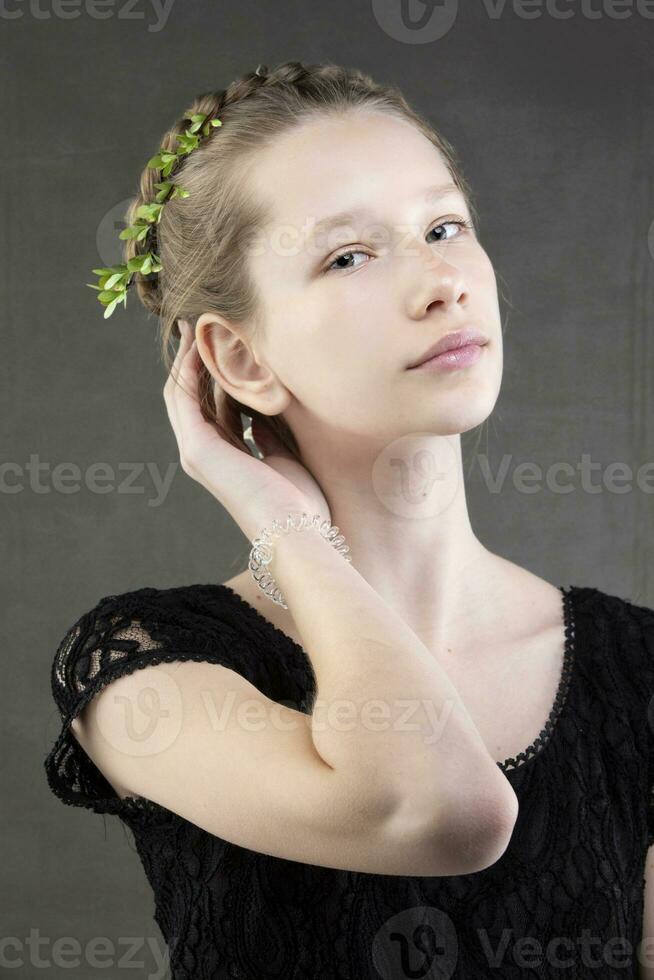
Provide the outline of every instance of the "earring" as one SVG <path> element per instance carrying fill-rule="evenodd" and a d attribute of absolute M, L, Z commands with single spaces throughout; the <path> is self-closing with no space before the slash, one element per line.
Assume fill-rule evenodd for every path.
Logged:
<path fill-rule="evenodd" d="M 241 419 L 243 439 L 253 456 L 262 461 L 263 456 L 256 444 L 253 437 L 252 426 L 252 418 L 240 413 Z M 245 418 L 246 423 L 242 422 Z"/>

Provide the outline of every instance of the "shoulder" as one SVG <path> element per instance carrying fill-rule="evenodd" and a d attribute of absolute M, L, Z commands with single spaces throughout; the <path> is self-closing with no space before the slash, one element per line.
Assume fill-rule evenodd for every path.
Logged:
<path fill-rule="evenodd" d="M 177 630 L 179 635 L 192 628 L 196 636 L 199 627 L 209 628 L 214 623 L 227 624 L 231 621 L 229 595 L 223 587 L 210 584 L 194 584 L 162 588 L 148 586 L 123 592 L 109 594 L 97 599 L 94 604 L 85 608 L 66 630 L 63 640 L 70 640 L 90 631 L 110 630 L 113 636 L 128 624 L 137 625 L 141 622 L 145 629 L 157 631 L 164 628 Z"/>
<path fill-rule="evenodd" d="M 607 626 L 614 625 L 619 629 L 637 632 L 650 630 L 654 624 L 654 608 L 643 602 L 639 595 L 627 597 L 604 591 L 594 587 L 569 586 L 575 598 L 575 604 L 581 613 L 591 618 L 600 626 Z"/>
<path fill-rule="evenodd" d="M 182 659 L 196 659 L 236 666 L 235 643 L 237 624 L 230 619 L 228 598 L 213 586 L 192 585 L 167 588 L 146 587 L 104 596 L 88 607 L 69 624 L 58 643 L 51 669 L 52 693 L 62 713 L 69 713 L 80 699 L 102 684 L 109 677 L 115 677 L 141 667 Z"/>
<path fill-rule="evenodd" d="M 595 665 L 607 662 L 618 672 L 624 673 L 628 685 L 642 689 L 654 689 L 654 608 L 643 602 L 640 596 L 622 596 L 591 587 L 570 586 L 571 601 L 578 624 L 578 631 L 583 637 L 583 644 Z"/>
<path fill-rule="evenodd" d="M 122 783 L 108 782 L 97 763 L 101 755 L 85 751 L 91 744 L 85 734 L 83 715 L 87 706 L 108 686 L 113 684 L 130 719 L 133 701 L 126 693 L 135 691 L 127 676 L 154 666 L 158 684 L 165 675 L 172 676 L 171 665 L 192 661 L 227 667 L 256 685 L 257 669 L 256 650 L 239 628 L 237 605 L 221 587 L 197 585 L 160 589 L 149 587 L 103 596 L 76 616 L 59 641 L 51 668 L 52 695 L 61 719 L 60 730 L 44 762 L 48 783 L 54 793 L 66 803 L 93 808 L 98 812 L 122 813 L 123 802 L 115 796 L 121 792 Z M 148 711 L 156 700 L 157 687 L 152 672 L 147 679 L 148 695 L 145 706 Z"/>

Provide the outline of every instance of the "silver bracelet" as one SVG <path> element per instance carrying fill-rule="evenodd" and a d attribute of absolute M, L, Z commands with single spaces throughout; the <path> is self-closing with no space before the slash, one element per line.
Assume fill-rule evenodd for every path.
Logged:
<path fill-rule="evenodd" d="M 300 530 L 310 527 L 317 529 L 324 538 L 350 563 L 352 559 L 347 553 L 349 549 L 342 534 L 339 534 L 339 528 L 331 525 L 318 514 L 314 514 L 311 519 L 304 511 L 298 519 L 297 514 L 289 513 L 284 524 L 274 520 L 269 528 L 264 528 L 258 537 L 253 540 L 248 565 L 259 588 L 274 602 L 288 610 L 280 590 L 271 574 L 264 568 L 272 562 L 272 542 L 282 534 L 288 534 L 291 529 Z"/>

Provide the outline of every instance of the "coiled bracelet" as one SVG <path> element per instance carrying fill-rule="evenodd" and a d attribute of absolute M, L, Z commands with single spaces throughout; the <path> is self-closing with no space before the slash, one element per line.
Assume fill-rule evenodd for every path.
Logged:
<path fill-rule="evenodd" d="M 274 602 L 283 608 L 288 609 L 281 592 L 270 572 L 265 569 L 271 562 L 273 557 L 272 544 L 281 534 L 288 534 L 291 529 L 300 530 L 313 527 L 350 563 L 352 559 L 347 553 L 350 549 L 345 543 L 345 537 L 339 533 L 339 528 L 332 525 L 318 514 L 314 514 L 310 519 L 305 511 L 299 516 L 291 512 L 284 523 L 274 520 L 269 528 L 264 528 L 258 537 L 253 540 L 248 565 L 259 588 Z"/>

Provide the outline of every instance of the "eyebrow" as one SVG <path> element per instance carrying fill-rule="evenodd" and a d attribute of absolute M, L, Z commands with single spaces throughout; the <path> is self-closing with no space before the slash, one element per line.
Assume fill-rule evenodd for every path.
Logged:
<path fill-rule="evenodd" d="M 372 209 L 365 206 L 357 207 L 326 217 L 315 223 L 312 229 L 305 238 L 305 243 L 312 242 L 317 235 L 342 225 L 353 223 L 372 213 Z M 463 193 L 455 183 L 449 182 L 444 184 L 432 185 L 424 189 L 420 196 L 423 201 L 433 198 L 438 199 L 453 193 Z"/>

